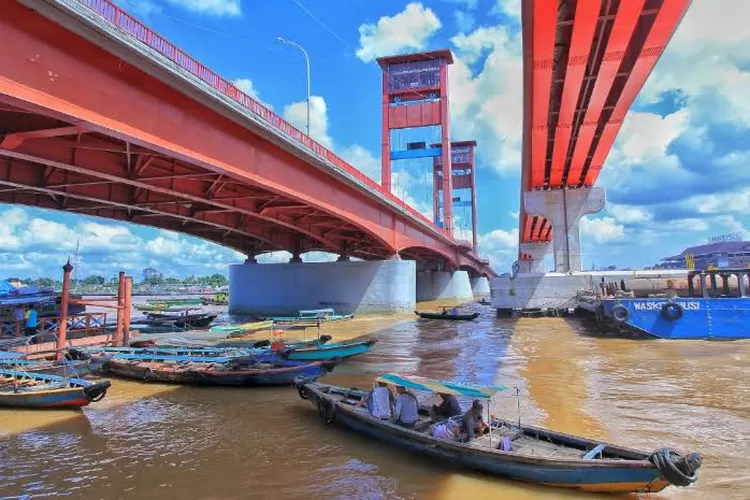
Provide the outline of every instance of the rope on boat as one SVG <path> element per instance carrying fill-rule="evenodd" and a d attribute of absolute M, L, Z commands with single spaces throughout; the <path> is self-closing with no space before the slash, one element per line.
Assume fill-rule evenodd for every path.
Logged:
<path fill-rule="evenodd" d="M 653 453 L 649 458 L 663 477 L 672 484 L 676 486 L 687 486 L 693 483 L 697 480 L 697 471 L 702 464 L 702 457 L 697 453 L 692 453 L 683 457 L 675 451 L 669 448 L 661 448 Z"/>

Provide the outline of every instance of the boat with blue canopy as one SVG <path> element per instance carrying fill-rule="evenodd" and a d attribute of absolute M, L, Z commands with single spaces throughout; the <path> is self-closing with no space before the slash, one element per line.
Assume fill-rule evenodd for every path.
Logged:
<path fill-rule="evenodd" d="M 28 372 L 52 375 L 81 377 L 89 373 L 89 362 L 85 360 L 70 360 L 66 359 L 61 361 L 39 360 L 33 360 L 22 358 L 9 358 L 0 358 L 0 370 L 20 370 Z"/>
<path fill-rule="evenodd" d="M 313 403 L 328 424 L 337 423 L 354 431 L 413 452 L 431 457 L 454 467 L 481 471 L 492 475 L 550 486 L 576 489 L 593 492 L 623 493 L 628 492 L 658 492 L 671 485 L 688 486 L 696 481 L 702 458 L 696 453 L 681 455 L 668 447 L 650 453 L 545 429 L 521 424 L 520 407 L 517 421 L 488 416 L 488 432 L 469 439 L 463 429 L 464 414 L 445 419 L 441 417 L 433 420 L 429 407 L 420 403 L 418 422 L 410 428 L 372 416 L 366 406 L 357 405 L 368 395 L 367 391 L 298 379 L 297 386 L 300 397 Z M 387 386 L 400 386 L 412 391 L 448 394 L 470 398 L 484 398 L 488 403 L 494 395 L 509 390 L 503 386 L 480 386 L 384 373 L 375 380 Z"/>

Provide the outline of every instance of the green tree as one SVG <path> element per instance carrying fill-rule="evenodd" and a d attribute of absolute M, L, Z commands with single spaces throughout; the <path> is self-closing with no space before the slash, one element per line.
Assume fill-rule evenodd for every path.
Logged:
<path fill-rule="evenodd" d="M 96 275 L 91 275 L 87 277 L 81 282 L 85 285 L 96 286 L 102 286 L 106 283 L 106 279 L 102 276 Z"/>

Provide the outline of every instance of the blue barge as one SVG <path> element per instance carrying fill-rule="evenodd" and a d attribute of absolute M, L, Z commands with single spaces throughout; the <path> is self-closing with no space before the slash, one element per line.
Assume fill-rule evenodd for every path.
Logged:
<path fill-rule="evenodd" d="M 614 326 L 619 329 L 654 338 L 673 339 L 734 340 L 750 338 L 750 299 L 747 280 L 750 273 L 750 269 L 729 270 L 725 269 L 688 272 L 688 297 L 633 298 L 629 297 L 610 297 L 601 299 L 595 311 L 597 322 Z M 730 281 L 736 281 L 736 290 L 731 290 Z"/>

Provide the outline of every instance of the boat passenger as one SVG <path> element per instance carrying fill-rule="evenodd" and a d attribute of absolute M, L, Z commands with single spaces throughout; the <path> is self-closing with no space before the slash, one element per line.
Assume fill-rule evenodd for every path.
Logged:
<path fill-rule="evenodd" d="M 458 311 L 456 307 L 452 308 L 451 313 L 453 317 L 454 315 L 454 317 L 458 315 Z"/>
<path fill-rule="evenodd" d="M 459 435 L 461 430 L 460 425 L 452 421 L 449 420 L 445 422 L 435 425 L 432 430 L 432 436 L 439 439 L 452 440 L 456 440 Z"/>
<path fill-rule="evenodd" d="M 371 415 L 376 418 L 383 420 L 390 420 L 392 413 L 392 409 L 394 405 L 394 398 L 393 394 L 388 387 L 386 383 L 378 381 L 378 385 L 369 392 L 366 397 L 361 399 L 356 405 L 358 407 L 366 404 Z"/>
<path fill-rule="evenodd" d="M 38 324 L 38 314 L 33 304 L 28 306 L 27 311 L 25 315 L 25 336 L 31 336 L 35 335 L 37 330 Z"/>
<path fill-rule="evenodd" d="M 490 428 L 484 421 L 482 416 L 483 406 L 479 400 L 474 400 L 470 409 L 464 416 L 463 421 L 463 431 L 465 432 L 467 441 L 473 439 L 476 434 L 482 434 Z"/>
<path fill-rule="evenodd" d="M 438 420 L 447 419 L 454 416 L 459 415 L 462 413 L 459 403 L 455 396 L 445 393 L 438 393 L 442 400 L 441 405 L 432 405 L 431 414 L 433 420 Z"/>
<path fill-rule="evenodd" d="M 397 386 L 396 389 L 398 395 L 395 400 L 395 407 L 393 416 L 396 424 L 406 428 L 413 428 L 419 419 L 418 413 L 419 405 L 417 398 L 402 386 Z"/>

